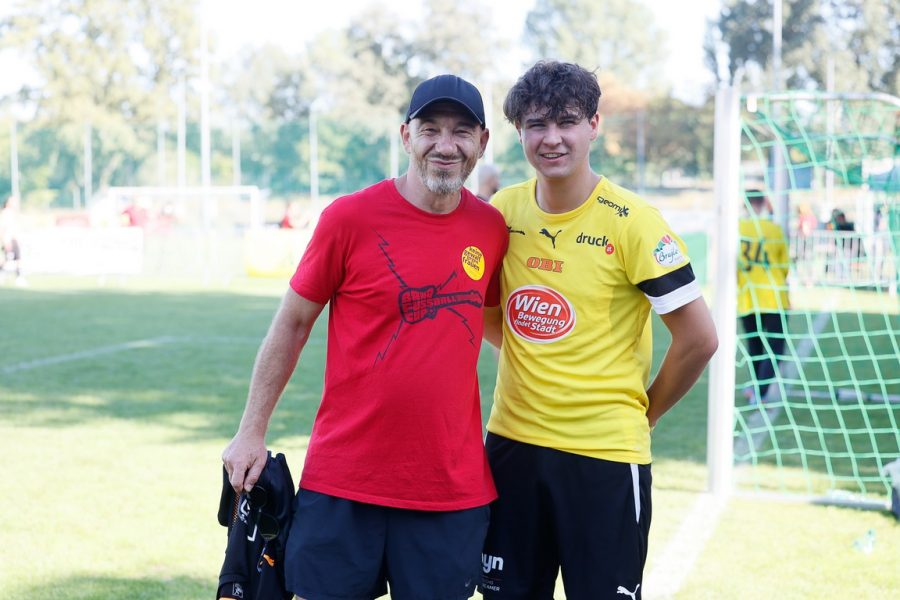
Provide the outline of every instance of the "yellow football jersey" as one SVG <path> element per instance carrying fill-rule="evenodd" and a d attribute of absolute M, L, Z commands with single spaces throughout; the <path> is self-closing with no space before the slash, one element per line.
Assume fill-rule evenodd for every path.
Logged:
<path fill-rule="evenodd" d="M 789 255 L 788 246 L 781 228 L 775 223 L 769 220 L 754 218 L 746 218 L 739 221 L 740 242 L 738 272 L 738 315 L 754 312 L 780 312 L 789 308 L 787 281 L 789 265 Z"/>
<path fill-rule="evenodd" d="M 500 190 L 491 201 L 504 215 L 511 236 L 501 275 L 501 306 L 504 318 L 503 337 L 494 402 L 487 428 L 491 432 L 518 441 L 607 460 L 645 464 L 651 461 L 646 389 L 651 359 L 651 341 L 648 320 L 651 307 L 663 315 L 701 296 L 683 241 L 671 230 L 658 211 L 636 195 L 602 178 L 588 199 L 575 210 L 561 214 L 546 213 L 536 205 L 536 179 Z"/>

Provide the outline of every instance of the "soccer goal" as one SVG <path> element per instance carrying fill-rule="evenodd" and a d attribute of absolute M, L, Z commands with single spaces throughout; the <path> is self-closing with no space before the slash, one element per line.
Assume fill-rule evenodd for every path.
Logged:
<path fill-rule="evenodd" d="M 141 230 L 143 242 L 143 274 L 165 277 L 185 277 L 205 281 L 214 280 L 226 280 L 242 272 L 242 244 L 246 233 L 262 229 L 265 219 L 265 200 L 257 186 L 213 186 L 207 187 L 109 187 L 92 202 L 92 211 L 119 225 Z"/>
<path fill-rule="evenodd" d="M 148 218 L 167 222 L 180 227 L 211 230 L 241 228 L 257 228 L 263 225 L 264 207 L 260 190 L 255 186 L 211 186 L 205 187 L 109 187 L 100 196 L 100 204 L 118 214 L 129 216 L 132 209 L 143 211 Z"/>
<path fill-rule="evenodd" d="M 721 341 L 710 376 L 708 455 L 712 491 L 733 489 L 804 495 L 839 502 L 884 504 L 892 485 L 884 466 L 900 458 L 900 305 L 897 288 L 900 269 L 900 98 L 877 94 L 785 93 L 741 96 L 734 88 L 722 90 L 717 96 L 715 163 L 718 226 L 710 250 L 716 262 L 714 310 Z M 771 220 L 784 232 L 784 265 L 772 264 L 758 233 L 772 228 Z M 784 268 L 787 279 L 743 277 L 739 288 L 737 270 Z M 786 298 L 776 308 L 746 310 L 746 297 L 762 304 L 766 292 Z M 763 336 L 752 331 L 763 326 L 759 312 L 773 312 L 774 330 Z M 760 212 L 753 198 L 764 199 L 770 210 Z M 746 295 L 739 311 L 740 294 Z"/>

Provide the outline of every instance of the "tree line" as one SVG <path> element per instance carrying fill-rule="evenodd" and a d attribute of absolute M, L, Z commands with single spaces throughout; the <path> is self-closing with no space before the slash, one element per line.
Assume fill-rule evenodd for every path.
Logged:
<path fill-rule="evenodd" d="M 484 2 L 423 0 L 422 13 L 414 19 L 376 3 L 353 16 L 344 27 L 320 33 L 296 54 L 267 43 L 245 48 L 237 59 L 213 60 L 208 67 L 212 129 L 210 166 L 213 185 L 229 185 L 237 180 L 269 190 L 275 196 L 305 195 L 310 191 L 310 125 L 317 125 L 319 190 L 331 196 L 367 185 L 405 167 L 396 143 L 401 116 L 415 83 L 440 72 L 455 72 L 477 83 L 492 106 L 492 157 L 508 182 L 530 175 L 511 126 L 503 124 L 500 106 L 506 91 L 526 65 L 542 57 L 570 60 L 596 70 L 601 83 L 602 140 L 593 148 L 602 172 L 631 187 L 660 185 L 666 172 L 708 179 L 712 173 L 713 85 L 699 105 L 678 100 L 662 82 L 666 40 L 652 10 L 639 0 L 538 0 L 527 15 L 520 40 L 501 39 Z M 15 135 L 21 192 L 27 205 L 67 205 L 86 189 L 97 191 L 112 185 L 198 184 L 200 180 L 200 86 L 202 71 L 202 9 L 200 0 L 19 0 L 0 23 L 0 52 L 14 52 L 31 76 L 19 90 L 0 99 L 0 172 L 0 190 L 11 187 L 11 138 Z M 900 93 L 900 5 L 894 0 L 783 0 L 783 85 L 796 89 Z M 720 84 L 740 77 L 745 90 L 762 91 L 772 89 L 772 2 L 764 0 L 723 0 L 720 15 L 707 23 L 704 47 L 708 67 Z M 518 47 L 526 49 L 517 70 L 501 59 Z M 84 169 L 86 144 L 91 152 L 91 169 Z"/>

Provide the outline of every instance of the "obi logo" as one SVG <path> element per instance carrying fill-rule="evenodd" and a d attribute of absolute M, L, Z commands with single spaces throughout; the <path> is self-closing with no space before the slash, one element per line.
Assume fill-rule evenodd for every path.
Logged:
<path fill-rule="evenodd" d="M 615 248 L 613 244 L 609 242 L 608 236 L 591 236 L 581 232 L 576 239 L 576 243 L 596 246 L 604 249 L 604 250 L 607 255 L 611 255 L 615 252 Z"/>
<path fill-rule="evenodd" d="M 466 274 L 473 280 L 478 281 L 483 277 L 485 269 L 485 262 L 483 252 L 478 248 L 474 246 L 469 246 L 463 250 L 461 259 L 463 268 Z"/>
<path fill-rule="evenodd" d="M 529 257 L 526 261 L 526 265 L 528 268 L 546 271 L 562 273 L 564 261 L 554 260 L 546 258 L 536 257 Z"/>
<path fill-rule="evenodd" d="M 532 285 L 518 288 L 509 295 L 506 305 L 506 316 L 507 324 L 518 337 L 534 343 L 552 343 L 566 337 L 574 328 L 576 317 L 574 309 L 568 300 L 555 290 L 544 286 Z"/>
<path fill-rule="evenodd" d="M 682 263 L 686 260 L 677 243 L 671 236 L 667 234 L 661 238 L 656 247 L 653 251 L 654 257 L 658 264 L 668 267 L 677 265 Z"/>

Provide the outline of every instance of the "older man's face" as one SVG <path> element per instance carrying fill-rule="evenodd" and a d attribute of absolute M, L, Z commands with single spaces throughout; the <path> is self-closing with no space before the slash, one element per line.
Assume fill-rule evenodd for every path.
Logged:
<path fill-rule="evenodd" d="M 421 179 L 428 190 L 437 195 L 448 195 L 458 193 L 483 153 L 487 140 L 488 132 L 461 107 L 451 102 L 440 102 L 428 107 L 407 125 L 402 130 L 403 143 L 412 160 L 410 174 L 415 174 Z"/>

